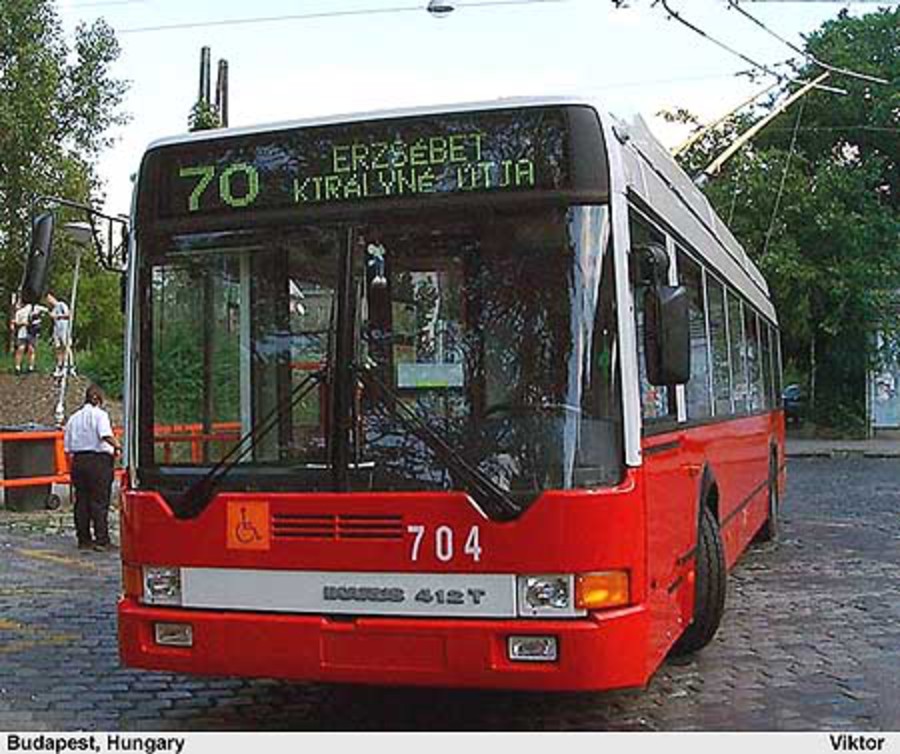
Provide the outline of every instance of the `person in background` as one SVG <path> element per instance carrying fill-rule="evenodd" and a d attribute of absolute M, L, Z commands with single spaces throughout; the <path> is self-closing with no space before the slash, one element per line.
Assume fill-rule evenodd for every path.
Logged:
<path fill-rule="evenodd" d="M 69 307 L 64 301 L 56 298 L 53 294 L 48 292 L 46 296 L 46 300 L 50 309 L 50 315 L 53 321 L 53 331 L 52 338 L 56 356 L 56 367 L 53 374 L 54 377 L 62 377 L 67 367 L 70 369 L 70 373 L 74 373 L 74 367 L 69 359 L 70 351 L 70 325 L 71 315 Z"/>
<path fill-rule="evenodd" d="M 15 370 L 16 375 L 21 374 L 22 363 L 28 344 L 28 326 L 30 311 L 25 306 L 19 297 L 16 297 L 13 307 L 13 315 L 10 321 L 10 331 L 14 352 Z"/>
<path fill-rule="evenodd" d="M 38 304 L 31 305 L 29 328 L 30 348 L 31 348 L 30 359 L 29 372 L 35 372 L 34 364 L 44 316 L 49 312 L 48 308 Z"/>
<path fill-rule="evenodd" d="M 14 332 L 16 343 L 15 358 L 15 371 L 17 375 L 22 373 L 22 363 L 27 353 L 28 359 L 28 372 L 35 372 L 36 343 L 40 330 L 41 317 L 48 311 L 46 307 L 35 305 L 25 304 L 20 297 L 17 301 L 16 308 L 11 327 Z"/>
<path fill-rule="evenodd" d="M 64 449 L 70 461 L 71 478 L 75 494 L 74 516 L 78 548 L 84 550 L 91 549 L 102 552 L 113 549 L 109 534 L 108 519 L 115 456 L 121 452 L 121 447 L 113 433 L 108 412 L 103 408 L 104 396 L 99 387 L 91 385 L 86 389 L 84 405 L 69 418 L 64 431 Z"/>

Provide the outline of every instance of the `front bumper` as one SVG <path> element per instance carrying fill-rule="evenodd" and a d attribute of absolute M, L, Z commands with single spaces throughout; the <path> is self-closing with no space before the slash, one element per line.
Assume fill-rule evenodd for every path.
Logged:
<path fill-rule="evenodd" d="M 307 681 L 448 687 L 504 688 L 530 690 L 598 690 L 646 685 L 650 674 L 646 609 L 641 606 L 608 611 L 577 620 L 496 620 L 364 617 L 352 618 L 148 607 L 126 597 L 118 605 L 120 657 L 125 666 L 190 674 L 278 678 Z M 507 637 L 522 635 L 554 635 L 558 638 L 559 656 L 554 663 L 512 662 L 507 655 Z M 194 642 L 191 648 L 161 646 L 154 643 L 155 622 L 182 622 L 192 624 Z"/>

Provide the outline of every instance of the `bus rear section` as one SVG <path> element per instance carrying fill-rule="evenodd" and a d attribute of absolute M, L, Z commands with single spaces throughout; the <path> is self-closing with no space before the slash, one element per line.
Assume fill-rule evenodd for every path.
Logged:
<path fill-rule="evenodd" d="M 141 170 L 129 284 L 128 418 L 130 482 L 122 514 L 123 596 L 119 605 L 120 650 L 128 666 L 189 673 L 369 683 L 563 690 L 643 686 L 688 626 L 695 624 L 696 559 L 705 455 L 728 498 L 714 516 L 718 528 L 734 500 L 746 498 L 753 515 L 734 518 L 741 531 L 725 549 L 732 561 L 746 545 L 764 498 L 720 451 L 713 428 L 704 450 L 684 419 L 685 394 L 671 384 L 663 400 L 673 413 L 655 423 L 646 410 L 646 305 L 654 306 L 656 326 L 684 344 L 655 365 L 655 381 L 687 382 L 685 349 L 694 351 L 685 288 L 658 270 L 645 281 L 630 268 L 644 254 L 630 236 L 622 160 L 592 106 L 540 102 L 507 107 L 409 113 L 166 141 L 148 151 Z M 659 437 L 675 449 L 674 457 L 650 448 Z M 670 500 L 662 467 L 678 479 Z"/>

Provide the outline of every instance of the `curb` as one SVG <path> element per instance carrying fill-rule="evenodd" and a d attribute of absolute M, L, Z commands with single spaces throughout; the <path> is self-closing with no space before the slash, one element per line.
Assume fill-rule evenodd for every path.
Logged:
<path fill-rule="evenodd" d="M 787 458 L 822 458 L 837 459 L 860 458 L 900 458 L 900 450 L 896 451 L 882 451 L 866 450 L 844 449 L 824 449 L 822 450 L 787 450 L 785 454 Z"/>

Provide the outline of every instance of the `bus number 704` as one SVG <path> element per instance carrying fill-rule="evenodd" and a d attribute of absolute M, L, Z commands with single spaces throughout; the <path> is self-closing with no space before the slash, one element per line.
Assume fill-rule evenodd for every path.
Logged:
<path fill-rule="evenodd" d="M 445 562 L 451 561 L 454 556 L 454 531 L 449 525 L 439 525 L 434 530 L 434 553 L 438 560 Z M 478 525 L 473 525 L 469 530 L 462 552 L 476 562 L 480 561 L 482 550 L 480 543 L 480 534 Z M 426 526 L 419 524 L 407 525 L 407 530 L 413 537 L 410 554 L 411 561 L 415 562 L 419 560 L 422 544 L 426 534 Z"/>

